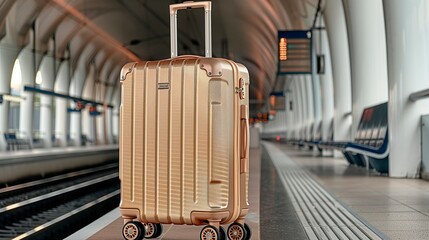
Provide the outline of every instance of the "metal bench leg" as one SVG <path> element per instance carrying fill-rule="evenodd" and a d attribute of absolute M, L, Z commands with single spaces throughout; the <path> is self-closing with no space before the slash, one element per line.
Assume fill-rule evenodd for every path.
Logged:
<path fill-rule="evenodd" d="M 365 163 L 365 167 L 368 172 L 370 168 L 369 167 L 369 161 L 368 156 L 364 155 L 363 156 Z"/>

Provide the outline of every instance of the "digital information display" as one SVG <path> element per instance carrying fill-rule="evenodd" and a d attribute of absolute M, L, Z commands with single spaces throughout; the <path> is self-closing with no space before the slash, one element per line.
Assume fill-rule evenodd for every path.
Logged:
<path fill-rule="evenodd" d="M 271 109 L 277 111 L 285 111 L 286 107 L 286 101 L 285 96 L 283 92 L 274 92 L 270 93 L 270 101 Z"/>
<path fill-rule="evenodd" d="M 279 52 L 278 57 L 278 74 L 311 74 L 312 70 L 312 60 L 311 56 L 312 52 L 312 33 L 309 29 L 305 31 L 278 31 L 278 48 Z"/>

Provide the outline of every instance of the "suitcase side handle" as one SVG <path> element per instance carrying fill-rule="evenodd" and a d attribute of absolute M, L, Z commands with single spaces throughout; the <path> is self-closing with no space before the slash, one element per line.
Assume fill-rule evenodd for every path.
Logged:
<path fill-rule="evenodd" d="M 212 47 L 211 24 L 211 2 L 209 1 L 196 2 L 190 1 L 191 2 L 186 2 L 178 4 L 174 4 L 170 5 L 170 16 L 171 50 L 171 58 L 178 57 L 177 36 L 177 11 L 190 8 L 194 9 L 195 8 L 204 8 L 205 12 L 205 57 L 212 57 Z"/>
<path fill-rule="evenodd" d="M 247 173 L 249 168 L 248 146 L 249 144 L 249 131 L 248 110 L 248 106 L 244 105 L 240 105 L 240 112 L 241 118 L 240 116 L 241 124 L 241 140 L 240 161 L 240 168 L 241 168 L 240 172 L 243 173 Z"/>

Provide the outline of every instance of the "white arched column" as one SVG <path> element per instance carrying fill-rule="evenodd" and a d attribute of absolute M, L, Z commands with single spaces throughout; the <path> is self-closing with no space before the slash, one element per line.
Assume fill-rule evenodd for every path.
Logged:
<path fill-rule="evenodd" d="M 104 115 L 106 127 L 106 143 L 109 144 L 113 144 L 113 131 L 112 133 L 113 123 L 112 119 L 113 117 L 113 108 L 111 108 L 107 107 L 106 110 L 105 115 Z M 104 100 L 107 105 L 111 105 L 111 102 L 113 95 L 114 86 L 107 86 L 106 92 L 106 96 Z M 119 83 L 116 87 L 116 88 L 120 88 L 121 86 Z"/>
<path fill-rule="evenodd" d="M 116 89 L 115 88 L 113 95 L 111 103 L 114 106 L 112 110 L 112 125 L 113 125 L 112 129 L 112 133 L 115 143 L 118 144 L 119 142 L 119 122 L 120 122 L 119 118 L 120 118 L 119 114 L 121 94 L 120 88 Z"/>
<path fill-rule="evenodd" d="M 350 62 L 349 47 L 347 35 L 347 29 L 346 22 L 342 0 L 327 0 L 326 2 L 324 14 L 324 20 L 329 41 L 329 52 L 331 56 L 331 64 L 333 80 L 334 109 L 333 130 L 334 132 L 333 141 L 347 141 L 352 140 L 351 130 L 352 120 L 352 104 L 351 83 Z M 344 156 L 339 152 L 334 150 L 334 156 L 337 157 Z"/>
<path fill-rule="evenodd" d="M 290 79 L 285 76 L 283 80 L 285 82 L 283 90 L 285 97 L 285 137 L 287 139 L 289 139 L 291 119 L 290 120 L 291 113 L 289 108 L 289 104 L 290 94 L 291 92 L 289 88 L 290 83 Z"/>
<path fill-rule="evenodd" d="M 300 113 L 297 106 L 300 104 L 299 101 L 299 94 L 298 92 L 299 90 L 297 86 L 297 80 L 295 76 L 291 78 L 291 82 L 290 86 L 291 90 L 291 94 L 292 110 L 291 109 L 292 114 L 291 119 L 292 117 L 291 126 L 291 139 L 295 140 L 299 139 L 298 130 L 299 132 L 300 117 Z"/>
<path fill-rule="evenodd" d="M 42 134 L 45 147 L 52 147 L 53 125 L 54 127 L 53 116 L 53 97 L 49 95 L 41 94 L 40 97 L 40 131 Z M 50 56 L 46 56 L 41 60 L 41 64 L 39 70 L 41 73 L 43 81 L 42 80 L 41 89 L 50 91 L 54 91 L 54 81 L 55 77 L 54 64 L 54 59 Z"/>
<path fill-rule="evenodd" d="M 106 133 L 107 139 L 106 138 L 107 144 L 113 144 L 113 133 L 112 135 L 113 123 L 112 119 L 113 117 L 113 108 L 107 108 L 105 114 L 106 120 L 107 135 Z"/>
<path fill-rule="evenodd" d="M 0 42 L 0 94 L 10 94 L 10 83 L 12 72 L 13 67 L 16 59 L 20 50 L 16 47 L 4 42 Z M 9 102 L 5 101 L 0 105 L 0 150 L 5 150 L 7 145 L 3 135 L 8 129 L 9 109 Z"/>
<path fill-rule="evenodd" d="M 303 96 L 304 94 L 302 86 L 302 82 L 299 76 L 297 76 L 294 80 L 294 82 L 296 90 L 296 101 L 297 99 L 295 106 L 297 114 L 296 123 L 296 139 L 301 140 L 303 139 L 303 134 L 302 136 L 303 129 L 305 125 L 304 123 L 305 119 L 305 113 Z"/>
<path fill-rule="evenodd" d="M 81 146 L 82 144 L 81 140 L 82 130 L 82 117 L 83 111 L 79 112 L 74 112 L 70 113 L 70 136 L 73 141 L 75 146 Z M 83 85 L 85 78 L 86 70 L 84 66 L 79 65 L 75 71 L 74 72 L 70 86 L 70 95 L 76 97 L 81 98 Z M 72 103 L 73 107 L 75 107 L 76 103 Z M 90 106 L 85 106 L 88 107 Z"/>
<path fill-rule="evenodd" d="M 20 95 L 24 98 L 20 105 L 20 115 L 19 122 L 20 120 L 19 128 L 21 133 L 32 143 L 33 134 L 33 117 L 34 103 L 33 92 L 24 91 L 24 86 L 28 86 L 33 87 L 35 79 L 35 54 L 30 43 L 27 47 L 23 49 L 18 58 L 20 63 L 21 69 L 22 78 L 21 87 L 21 91 Z"/>
<path fill-rule="evenodd" d="M 291 140 L 297 139 L 297 135 L 298 117 L 298 112 L 296 109 L 298 99 L 297 97 L 298 93 L 298 89 L 296 87 L 296 81 L 295 77 L 291 77 L 289 87 L 290 92 L 289 95 L 289 112 L 291 113 L 290 117 L 289 126 L 290 138 L 288 139 L 293 139 Z"/>
<path fill-rule="evenodd" d="M 55 98 L 55 133 L 56 137 L 59 141 L 59 145 L 63 147 L 67 146 L 68 123 L 67 114 L 68 100 L 63 98 Z M 56 81 L 54 86 L 55 92 L 68 95 L 69 93 L 69 66 L 68 62 L 63 62 L 59 68 Z"/>
<path fill-rule="evenodd" d="M 279 116 L 280 122 L 279 124 L 280 126 L 279 130 L 280 128 L 279 136 L 281 136 L 282 140 L 285 136 L 286 130 L 286 112 L 282 110 L 281 111 L 277 111 L 277 115 Z"/>
<path fill-rule="evenodd" d="M 307 109 L 307 118 L 306 122 L 307 122 L 306 126 L 305 139 L 309 141 L 312 140 L 313 136 L 313 132 L 312 130 L 314 126 L 314 97 L 312 80 L 311 75 L 304 75 L 303 78 L 306 93 Z"/>
<path fill-rule="evenodd" d="M 81 113 L 82 115 L 82 133 L 86 135 L 88 139 L 92 140 L 95 144 L 96 142 L 97 144 L 96 117 L 90 115 L 89 110 L 89 106 Z M 82 97 L 85 99 L 96 101 L 94 94 L 94 70 L 93 66 L 90 66 L 86 75 L 86 78 L 82 92 Z"/>
<path fill-rule="evenodd" d="M 109 105 L 109 104 L 113 106 L 114 98 L 115 91 L 120 91 L 121 87 L 120 81 L 118 77 L 119 76 L 116 71 L 112 71 L 109 76 L 108 79 L 107 83 L 111 85 L 107 86 L 105 98 L 105 102 Z M 114 107 L 112 108 L 108 108 L 105 116 L 106 118 L 106 132 L 109 145 L 114 143 L 114 137 L 113 130 L 114 126 L 113 119 L 115 113 L 114 112 Z"/>
<path fill-rule="evenodd" d="M 302 140 L 306 140 L 307 135 L 307 131 L 309 119 L 309 113 L 308 106 L 309 108 L 308 101 L 309 101 L 308 98 L 309 93 L 307 91 L 305 76 L 301 75 L 298 79 L 300 86 L 301 97 L 302 105 L 302 117 L 303 121 L 302 123 L 300 133 L 301 131 L 301 138 Z"/>
<path fill-rule="evenodd" d="M 384 0 L 384 7 L 385 19 L 386 25 L 388 66 L 389 82 L 389 96 L 388 111 L 390 151 L 389 158 L 389 175 L 393 177 L 408 177 L 413 178 L 418 177 L 420 173 L 421 155 L 421 134 L 420 119 L 421 115 L 429 113 L 429 100 L 425 99 L 414 102 L 408 100 L 410 94 L 417 91 L 429 88 L 429 73 L 428 69 L 429 63 L 429 56 L 428 52 L 429 46 L 429 29 L 427 28 L 429 20 L 429 1 L 410 0 L 406 1 L 398 0 Z"/>
<path fill-rule="evenodd" d="M 289 140 L 293 139 L 294 121 L 294 112 L 292 107 L 291 109 L 291 104 L 293 104 L 293 96 L 295 93 L 293 92 L 291 79 L 292 78 L 288 79 L 289 83 L 287 87 L 286 94 L 286 102 L 287 114 L 286 119 L 287 129 L 286 138 Z"/>
<path fill-rule="evenodd" d="M 333 83 L 331 65 L 329 47 L 326 31 L 321 30 L 313 35 L 319 53 L 324 55 L 325 67 L 325 72 L 319 75 L 321 87 L 322 109 L 322 125 L 321 129 L 322 135 L 322 141 L 330 141 L 331 125 L 334 115 L 334 104 Z M 334 153 L 330 150 L 325 149 L 322 151 L 322 155 L 329 156 Z"/>
<path fill-rule="evenodd" d="M 313 89 L 313 95 L 314 115 L 314 126 L 312 134 L 313 135 L 313 139 L 317 140 L 321 137 L 321 133 L 319 127 L 322 122 L 322 102 L 321 89 L 320 78 L 317 74 L 316 72 L 317 72 L 316 68 L 313 68 L 312 79 L 311 78 Z M 313 53 L 313 64 L 315 64 L 315 56 Z"/>
<path fill-rule="evenodd" d="M 382 0 L 362 0 L 358 1 L 350 0 L 344 0 L 350 50 L 352 85 L 352 114 L 353 119 L 352 134 L 354 136 L 364 108 L 387 101 L 387 70 L 386 47 L 386 42 Z"/>
<path fill-rule="evenodd" d="M 107 137 L 106 124 L 105 119 L 107 111 L 106 112 L 107 106 L 105 109 L 104 106 L 97 106 L 97 110 L 102 113 L 101 114 L 96 116 L 95 119 L 96 123 L 97 143 L 100 144 L 106 144 Z M 96 92 L 95 97 L 96 95 L 96 102 L 104 103 L 105 93 L 105 85 L 99 81 L 95 85 Z"/>

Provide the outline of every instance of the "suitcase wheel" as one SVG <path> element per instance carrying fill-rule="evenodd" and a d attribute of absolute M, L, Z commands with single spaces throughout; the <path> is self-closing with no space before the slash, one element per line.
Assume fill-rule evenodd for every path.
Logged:
<path fill-rule="evenodd" d="M 219 231 L 218 230 L 216 227 L 209 225 L 206 226 L 202 228 L 200 235 L 200 240 L 221 240 Z"/>
<path fill-rule="evenodd" d="M 244 240 L 248 239 L 246 233 L 246 231 L 242 224 L 235 222 L 236 223 L 232 223 L 228 228 L 227 233 L 228 239 L 233 240 Z"/>
<path fill-rule="evenodd" d="M 122 229 L 122 234 L 125 240 L 141 240 L 144 238 L 145 234 L 145 227 L 140 222 L 136 222 L 133 221 L 125 223 Z"/>
<path fill-rule="evenodd" d="M 155 238 L 159 237 L 159 235 L 160 237 L 163 231 L 163 227 L 162 224 L 158 223 L 157 225 L 156 223 L 156 227 L 157 231 L 155 236 L 153 237 Z"/>
<path fill-rule="evenodd" d="M 219 229 L 220 235 L 220 240 L 228 240 L 227 237 L 226 233 L 225 228 L 224 229 L 221 225 Z"/>
<path fill-rule="evenodd" d="M 163 228 L 161 224 L 157 223 L 158 224 L 150 223 L 143 223 L 143 224 L 145 228 L 145 238 L 155 238 L 159 237 L 162 233 L 163 232 Z"/>
<path fill-rule="evenodd" d="M 246 223 L 244 223 L 244 227 L 246 232 L 246 240 L 250 240 L 252 235 L 252 232 L 248 224 Z"/>

